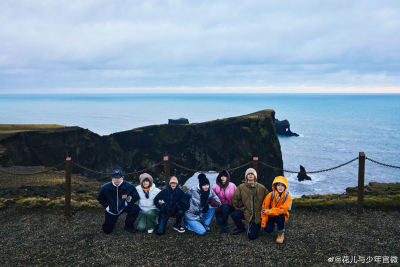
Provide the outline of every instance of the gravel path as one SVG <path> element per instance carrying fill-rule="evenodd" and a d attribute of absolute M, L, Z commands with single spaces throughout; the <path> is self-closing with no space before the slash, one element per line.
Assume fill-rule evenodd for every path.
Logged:
<path fill-rule="evenodd" d="M 124 214 L 119 220 L 113 233 L 106 235 L 101 232 L 104 214 L 102 210 L 86 211 L 77 211 L 71 220 L 65 220 L 62 213 L 49 210 L 35 209 L 11 208 L 0 212 L 0 266 L 232 266 L 354 266 L 373 265 L 377 263 L 365 264 L 337 264 L 328 262 L 329 257 L 342 256 L 366 256 L 393 256 L 400 257 L 400 212 L 367 211 L 362 215 L 357 215 L 355 210 L 313 212 L 301 210 L 291 211 L 289 220 L 286 224 L 285 242 L 281 245 L 274 243 L 278 233 L 268 234 L 260 230 L 258 240 L 250 240 L 243 234 L 236 236 L 225 234 L 219 234 L 215 219 L 211 224 L 212 231 L 201 237 L 189 231 L 181 234 L 172 229 L 173 220 L 169 221 L 166 235 L 160 237 L 155 234 L 136 233 L 132 234 L 123 229 Z M 229 230 L 233 228 L 233 222 L 229 221 Z M 380 265 L 389 266 L 394 264 L 380 263 Z"/>

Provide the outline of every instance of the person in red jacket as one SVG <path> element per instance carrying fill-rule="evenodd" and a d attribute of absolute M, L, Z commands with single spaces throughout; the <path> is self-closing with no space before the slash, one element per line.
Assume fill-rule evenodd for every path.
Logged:
<path fill-rule="evenodd" d="M 265 232 L 270 233 L 274 230 L 276 223 L 277 227 L 278 236 L 276 240 L 277 243 L 283 243 L 285 230 L 284 225 L 285 221 L 287 221 L 289 217 L 289 211 L 291 207 L 292 199 L 288 191 L 287 192 L 288 184 L 287 180 L 284 176 L 279 176 L 274 179 L 272 186 L 273 191 L 266 196 L 263 202 L 261 212 L 261 227 L 263 227 Z"/>

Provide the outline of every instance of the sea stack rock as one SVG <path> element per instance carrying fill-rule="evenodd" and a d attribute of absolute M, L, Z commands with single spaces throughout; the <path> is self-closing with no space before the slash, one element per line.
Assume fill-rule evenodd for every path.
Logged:
<path fill-rule="evenodd" d="M 279 121 L 278 119 L 275 119 L 275 128 L 276 132 L 278 135 L 291 136 L 300 136 L 296 133 L 291 132 L 290 128 L 290 124 L 288 121 L 288 120 Z"/>
<path fill-rule="evenodd" d="M 185 118 L 180 118 L 178 119 L 170 119 L 168 120 L 168 124 L 178 125 L 183 124 L 189 124 L 189 120 Z"/>
<path fill-rule="evenodd" d="M 306 180 L 312 180 L 311 177 L 310 177 L 305 173 L 306 172 L 305 168 L 301 165 L 300 166 L 300 172 L 304 172 L 304 173 L 299 173 L 297 177 L 299 182 Z"/>

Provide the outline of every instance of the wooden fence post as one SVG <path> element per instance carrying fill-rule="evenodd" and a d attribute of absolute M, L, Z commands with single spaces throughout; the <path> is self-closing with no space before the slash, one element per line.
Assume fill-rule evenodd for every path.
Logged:
<path fill-rule="evenodd" d="M 65 190 L 65 215 L 66 217 L 70 217 L 71 215 L 71 157 L 67 157 L 66 160 L 65 167 L 66 165 L 66 171 Z"/>
<path fill-rule="evenodd" d="M 170 169 L 169 162 L 169 158 L 168 156 L 164 156 L 163 160 L 164 162 L 164 172 L 165 184 L 165 188 L 167 188 L 168 180 L 170 176 Z"/>
<path fill-rule="evenodd" d="M 261 177 L 259 175 L 259 164 L 258 157 L 253 157 L 253 169 L 255 169 L 257 173 L 257 177 Z"/>
<path fill-rule="evenodd" d="M 359 152 L 359 163 L 358 182 L 358 204 L 357 213 L 359 214 L 363 213 L 363 208 L 364 192 L 365 164 L 365 153 L 363 152 Z"/>

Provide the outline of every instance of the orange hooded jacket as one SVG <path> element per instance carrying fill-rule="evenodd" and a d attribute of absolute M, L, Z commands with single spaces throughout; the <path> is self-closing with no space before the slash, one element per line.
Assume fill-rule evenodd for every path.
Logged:
<path fill-rule="evenodd" d="M 285 215 L 285 221 L 287 221 L 289 217 L 289 213 L 288 211 L 290 207 L 292 199 L 289 193 L 284 203 L 283 199 L 286 194 L 288 187 L 288 183 L 286 178 L 282 176 L 279 176 L 274 179 L 272 186 L 272 190 L 274 191 L 274 198 L 275 199 L 271 200 L 272 193 L 269 193 L 265 198 L 262 205 L 261 216 L 261 227 L 265 227 L 268 221 L 268 217 L 274 217 L 283 214 Z M 275 183 L 283 183 L 286 187 L 284 191 L 281 195 L 280 199 L 277 203 L 277 198 L 279 197 L 279 193 L 275 187 Z M 266 215 L 262 214 L 262 210 L 266 209 L 270 206 L 270 209 L 266 210 Z"/>

